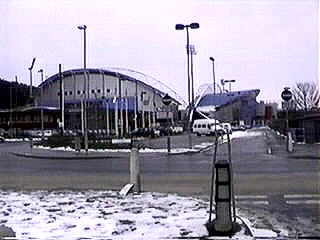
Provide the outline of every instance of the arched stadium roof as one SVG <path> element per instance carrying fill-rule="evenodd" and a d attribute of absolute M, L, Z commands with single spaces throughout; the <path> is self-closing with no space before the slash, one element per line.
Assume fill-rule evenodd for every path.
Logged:
<path fill-rule="evenodd" d="M 173 90 L 158 80 L 152 77 L 140 72 L 133 70 L 129 69 L 121 68 L 110 67 L 110 68 L 99 69 L 89 68 L 85 70 L 89 73 L 95 73 L 100 74 L 102 73 L 114 76 L 119 76 L 123 79 L 137 81 L 153 89 L 158 92 L 162 95 L 168 94 L 176 101 L 181 105 L 186 106 L 186 103 L 182 97 L 180 96 Z M 84 69 L 73 69 L 71 70 L 67 70 L 62 72 L 63 77 L 67 77 L 71 75 L 83 74 Z M 47 83 L 59 80 L 59 72 L 49 78 L 38 86 L 46 85 Z"/>

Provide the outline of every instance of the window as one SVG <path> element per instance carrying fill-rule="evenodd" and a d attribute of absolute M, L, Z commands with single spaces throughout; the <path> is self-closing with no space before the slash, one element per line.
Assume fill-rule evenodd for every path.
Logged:
<path fill-rule="evenodd" d="M 71 91 L 69 91 L 69 95 L 72 95 L 74 93 Z"/>
<path fill-rule="evenodd" d="M 99 93 L 101 93 L 101 89 L 97 89 L 97 93 L 101 94 Z"/>
<path fill-rule="evenodd" d="M 106 89 L 107 93 L 110 93 L 112 91 L 110 89 Z"/>
<path fill-rule="evenodd" d="M 93 89 L 91 89 L 91 93 L 94 94 L 95 92 L 95 90 Z"/>
<path fill-rule="evenodd" d="M 68 92 L 66 90 L 64 94 L 65 94 L 66 97 L 68 94 Z"/>
<path fill-rule="evenodd" d="M 81 94 L 81 90 L 77 90 L 77 94 L 80 95 Z"/>

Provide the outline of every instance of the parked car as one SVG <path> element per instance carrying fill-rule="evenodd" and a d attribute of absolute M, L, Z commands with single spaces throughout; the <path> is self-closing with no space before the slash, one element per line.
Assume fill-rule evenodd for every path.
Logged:
<path fill-rule="evenodd" d="M 0 143 L 3 143 L 5 141 L 4 137 L 0 136 Z"/>

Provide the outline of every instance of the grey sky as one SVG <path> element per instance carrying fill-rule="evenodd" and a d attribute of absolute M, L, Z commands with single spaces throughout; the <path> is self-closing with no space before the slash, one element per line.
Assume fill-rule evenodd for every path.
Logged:
<path fill-rule="evenodd" d="M 259 100 L 279 100 L 283 87 L 292 86 L 298 81 L 318 81 L 318 0 L 312 0 L 192 0 L 127 1 L 123 0 L 105 1 L 55 0 L 0 0 L 0 58 L 0 77 L 13 81 L 16 74 L 20 82 L 29 83 L 29 68 L 33 57 L 37 58 L 34 69 L 34 81 L 37 86 L 40 81 L 40 75 L 36 70 L 43 68 L 47 77 L 58 72 L 58 64 L 62 63 L 64 70 L 83 67 L 83 32 L 77 29 L 78 25 L 87 24 L 87 68 L 122 67 L 142 72 L 159 80 L 170 87 L 183 97 L 187 99 L 186 54 L 186 31 L 175 31 L 175 23 L 189 24 L 194 21 L 200 23 L 200 29 L 190 30 L 190 42 L 194 44 L 198 53 L 194 58 L 195 90 L 202 84 L 212 82 L 212 65 L 208 57 L 215 57 L 216 79 L 236 79 L 236 83 L 231 86 L 233 90 L 261 89 Z"/>

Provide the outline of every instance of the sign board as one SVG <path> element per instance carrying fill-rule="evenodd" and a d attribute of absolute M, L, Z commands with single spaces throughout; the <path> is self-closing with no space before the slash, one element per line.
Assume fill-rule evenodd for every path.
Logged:
<path fill-rule="evenodd" d="M 162 98 L 162 101 L 164 105 L 168 105 L 172 102 L 172 98 L 167 94 Z"/>
<path fill-rule="evenodd" d="M 282 99 L 287 102 L 290 100 L 291 100 L 292 96 L 292 92 L 287 89 L 285 89 L 281 94 Z"/>

